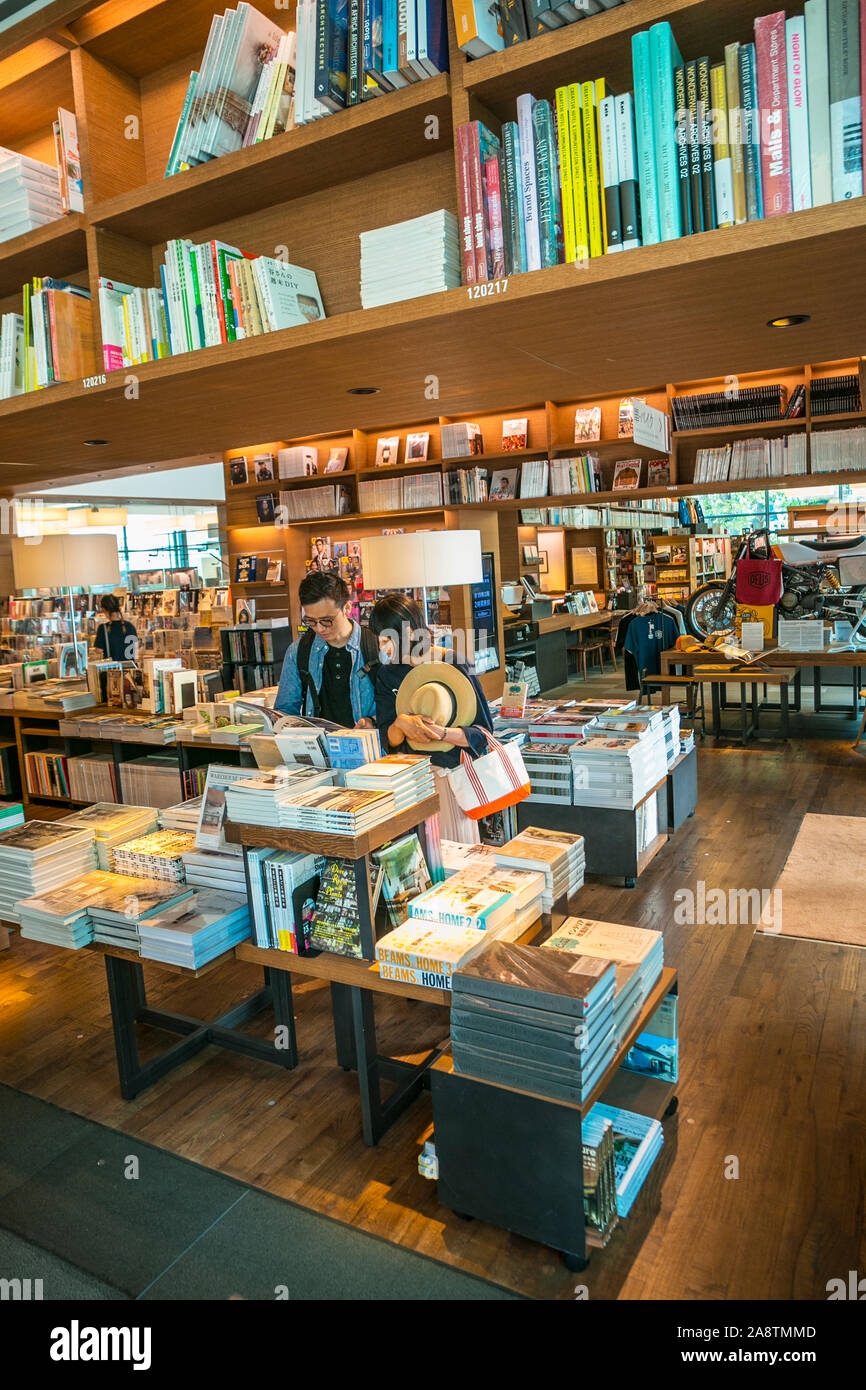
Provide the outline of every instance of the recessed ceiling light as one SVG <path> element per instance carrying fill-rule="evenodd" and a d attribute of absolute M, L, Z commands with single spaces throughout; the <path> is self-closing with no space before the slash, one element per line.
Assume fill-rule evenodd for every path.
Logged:
<path fill-rule="evenodd" d="M 368 386 L 363 386 L 361 387 L 349 388 L 347 392 L 348 394 L 359 395 L 366 395 L 379 394 L 380 388 Z"/>
<path fill-rule="evenodd" d="M 774 328 L 785 328 L 794 326 L 798 326 L 811 321 L 811 316 L 807 314 L 793 314 L 771 319 L 766 326 Z"/>
<path fill-rule="evenodd" d="M 84 441 L 84 445 L 88 447 L 101 447 L 109 445 L 110 441 L 103 439 L 90 439 Z"/>

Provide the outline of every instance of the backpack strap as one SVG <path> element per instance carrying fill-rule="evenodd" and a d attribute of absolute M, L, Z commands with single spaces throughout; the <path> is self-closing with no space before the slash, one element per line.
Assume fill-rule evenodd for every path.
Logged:
<path fill-rule="evenodd" d="M 368 627 L 362 625 L 360 629 L 361 639 L 361 653 L 363 664 L 360 669 L 359 675 L 366 675 L 375 680 L 375 670 L 379 664 L 379 647 L 377 638 Z"/>
<path fill-rule="evenodd" d="M 312 630 L 308 628 L 299 639 L 296 657 L 298 672 L 301 683 L 301 713 L 304 714 L 306 710 L 308 692 L 312 705 L 314 718 L 320 716 L 320 704 L 319 695 L 310 676 L 309 668 L 310 656 L 315 635 Z"/>

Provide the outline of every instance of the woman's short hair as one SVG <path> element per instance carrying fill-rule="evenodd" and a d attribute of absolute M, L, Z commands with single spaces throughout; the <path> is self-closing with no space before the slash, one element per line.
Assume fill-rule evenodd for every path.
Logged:
<path fill-rule="evenodd" d="M 112 593 L 105 593 L 100 600 L 100 605 L 104 612 L 109 616 L 120 613 L 121 609 L 118 598 Z"/>

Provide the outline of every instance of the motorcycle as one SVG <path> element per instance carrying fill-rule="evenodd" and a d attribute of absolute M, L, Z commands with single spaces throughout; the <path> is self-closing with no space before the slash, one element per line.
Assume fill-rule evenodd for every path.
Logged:
<path fill-rule="evenodd" d="M 782 594 L 778 604 L 779 614 L 786 619 L 821 618 L 850 623 L 857 634 L 858 645 L 866 639 L 860 632 L 861 619 L 866 618 L 866 583 L 843 584 L 840 571 L 847 557 L 862 557 L 862 572 L 866 574 L 866 537 L 860 535 L 787 542 L 772 546 L 769 529 L 751 532 L 737 549 L 729 579 L 708 582 L 695 591 L 688 601 L 685 614 L 686 626 L 693 635 L 702 640 L 713 632 L 733 628 L 736 620 L 736 570 L 739 559 L 761 555 L 756 543 L 763 545 L 763 556 L 782 559 Z"/>

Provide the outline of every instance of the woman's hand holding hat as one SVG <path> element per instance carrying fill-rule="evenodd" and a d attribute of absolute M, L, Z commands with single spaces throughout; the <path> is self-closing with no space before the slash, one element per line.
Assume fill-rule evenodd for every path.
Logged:
<path fill-rule="evenodd" d="M 398 728 L 413 742 L 424 743 L 436 742 L 442 739 L 444 735 L 444 729 L 423 716 L 409 713 L 399 714 L 395 722 Z"/>

